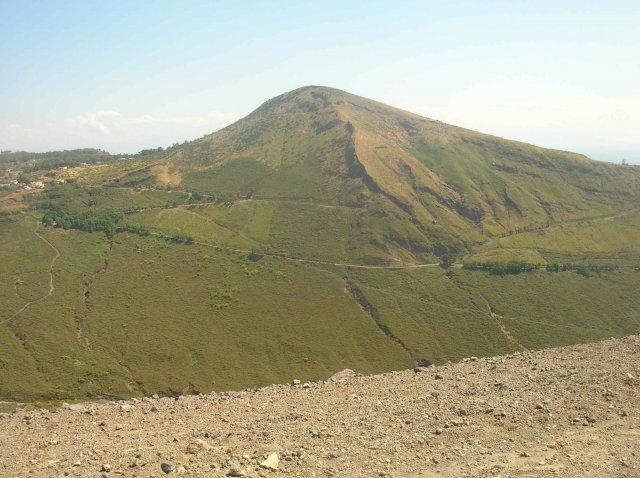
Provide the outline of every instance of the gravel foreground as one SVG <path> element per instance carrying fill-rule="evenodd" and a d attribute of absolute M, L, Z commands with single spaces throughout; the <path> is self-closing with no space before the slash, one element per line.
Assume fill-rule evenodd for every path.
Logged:
<path fill-rule="evenodd" d="M 166 477 L 180 476 L 225 477 L 375 477 L 416 478 L 438 476 L 469 477 L 505 476 L 640 477 L 640 337 L 635 336 L 617 340 L 485 359 L 470 358 L 456 364 L 362 377 L 345 370 L 326 382 L 272 386 L 257 390 L 172 398 L 147 398 L 140 400 L 66 405 L 55 411 L 22 411 L 0 416 L 0 477 Z"/>

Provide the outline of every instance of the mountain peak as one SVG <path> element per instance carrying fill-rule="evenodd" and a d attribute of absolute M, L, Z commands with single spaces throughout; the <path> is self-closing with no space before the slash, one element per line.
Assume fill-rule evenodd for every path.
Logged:
<path fill-rule="evenodd" d="M 292 90 L 279 95 L 265 102 L 250 115 L 278 112 L 283 112 L 295 110 L 313 112 L 325 109 L 342 100 L 349 93 L 330 87 L 309 85 Z"/>

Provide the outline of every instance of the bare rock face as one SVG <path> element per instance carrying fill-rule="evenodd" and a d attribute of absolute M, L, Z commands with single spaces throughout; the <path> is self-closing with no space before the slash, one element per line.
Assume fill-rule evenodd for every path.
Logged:
<path fill-rule="evenodd" d="M 492 358 L 472 358 L 452 365 L 363 377 L 347 369 L 325 382 L 271 386 L 262 389 L 175 398 L 152 397 L 126 402 L 86 403 L 78 407 L 69 405 L 53 411 L 20 408 L 0 419 L 0 476 L 21 478 L 34 477 L 192 476 L 197 477 L 366 477 L 423 478 L 432 476 L 473 477 L 512 476 L 537 477 L 640 477 L 640 337 L 635 336 L 617 340 Z"/>

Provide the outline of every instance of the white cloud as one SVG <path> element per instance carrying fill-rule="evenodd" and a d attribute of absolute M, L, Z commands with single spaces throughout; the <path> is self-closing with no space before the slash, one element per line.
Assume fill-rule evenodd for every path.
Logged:
<path fill-rule="evenodd" d="M 217 130 L 240 118 L 241 114 L 234 112 L 226 112 L 212 111 L 199 116 L 169 117 L 159 117 L 150 115 L 134 116 L 127 116 L 113 110 L 93 112 L 56 122 L 29 125 L 13 124 L 0 127 L 0 150 L 23 150 L 36 152 L 89 147 L 101 148 L 111 152 L 133 153 L 142 149 L 170 145 L 199 137 Z"/>

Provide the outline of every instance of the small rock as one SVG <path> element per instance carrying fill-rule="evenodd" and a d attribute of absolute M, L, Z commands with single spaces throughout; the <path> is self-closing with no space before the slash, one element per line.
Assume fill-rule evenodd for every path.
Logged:
<path fill-rule="evenodd" d="M 111 466 L 108 464 L 102 464 L 101 469 L 102 473 L 103 472 L 109 473 L 111 470 Z"/>
<path fill-rule="evenodd" d="M 171 464 L 167 463 L 162 463 L 160 466 L 161 470 L 166 474 L 169 474 L 173 472 L 174 471 L 174 467 Z"/>
<path fill-rule="evenodd" d="M 202 450 L 210 450 L 212 447 L 208 443 L 201 439 L 196 439 L 191 441 L 188 445 L 186 449 L 186 452 L 190 454 L 195 454 Z"/>
<path fill-rule="evenodd" d="M 268 456 L 265 460 L 260 463 L 260 466 L 264 468 L 273 470 L 277 470 L 279 465 L 279 458 L 277 453 L 272 453 L 268 455 Z"/>
<path fill-rule="evenodd" d="M 86 411 L 86 407 L 82 404 L 78 403 L 76 403 L 68 406 L 68 409 L 77 412 L 82 412 Z"/>
<path fill-rule="evenodd" d="M 356 372 L 350 369 L 346 369 L 342 371 L 335 374 L 328 379 L 329 382 L 338 383 L 345 382 L 357 376 Z"/>
<path fill-rule="evenodd" d="M 296 385 L 300 385 L 301 383 L 301 381 L 297 379 L 294 379 L 291 383 L 291 385 L 296 386 Z"/>
<path fill-rule="evenodd" d="M 134 406 L 130 404 L 123 404 L 121 405 L 120 406 L 120 411 L 127 412 L 129 412 L 133 410 L 134 408 Z"/>
<path fill-rule="evenodd" d="M 437 380 L 443 379 L 444 378 L 442 374 L 441 376 L 441 374 L 437 373 L 434 378 Z"/>
<path fill-rule="evenodd" d="M 228 476 L 233 477 L 245 477 L 246 475 L 245 471 L 243 469 L 234 466 L 230 468 L 227 474 Z"/>

